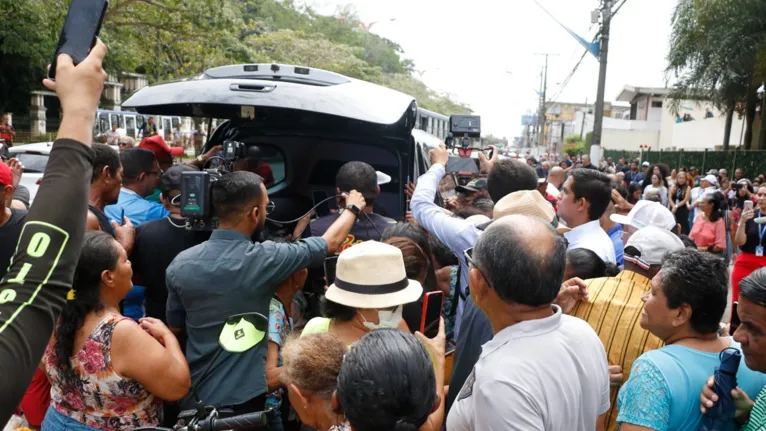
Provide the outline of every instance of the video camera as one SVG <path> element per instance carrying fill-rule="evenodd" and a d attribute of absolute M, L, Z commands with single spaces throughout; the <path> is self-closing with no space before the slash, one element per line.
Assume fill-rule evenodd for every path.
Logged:
<path fill-rule="evenodd" d="M 481 138 L 481 117 L 473 115 L 452 115 L 450 118 L 450 132 L 445 141 L 445 146 L 449 149 L 455 148 L 457 139 L 460 138 L 460 147 L 464 150 L 468 150 L 471 143 L 471 138 Z"/>
<path fill-rule="evenodd" d="M 255 145 L 248 146 L 240 141 L 225 141 L 220 155 L 214 156 L 211 160 L 217 159 L 220 163 L 218 167 L 199 171 L 182 172 L 181 195 L 181 216 L 185 217 L 187 229 L 197 231 L 211 231 L 217 228 L 219 221 L 212 204 L 212 185 L 226 175 L 233 171 L 233 164 L 240 159 L 259 159 L 261 150 Z"/>

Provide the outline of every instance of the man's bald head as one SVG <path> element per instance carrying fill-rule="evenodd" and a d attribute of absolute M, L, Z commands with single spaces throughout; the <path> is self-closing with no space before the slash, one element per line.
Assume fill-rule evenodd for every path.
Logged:
<path fill-rule="evenodd" d="M 473 253 L 474 262 L 487 280 L 490 286 L 504 302 L 533 306 L 539 306 L 552 303 L 559 291 L 566 265 L 566 241 L 548 224 L 536 218 L 520 215 L 510 215 L 497 220 L 480 236 Z"/>
<path fill-rule="evenodd" d="M 554 166 L 554 167 L 550 169 L 548 176 L 548 182 L 558 188 L 563 184 L 565 177 L 565 170 L 558 166 Z"/>

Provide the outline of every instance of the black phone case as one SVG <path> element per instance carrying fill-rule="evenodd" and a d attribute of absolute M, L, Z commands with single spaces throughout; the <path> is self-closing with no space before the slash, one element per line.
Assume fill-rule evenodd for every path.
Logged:
<path fill-rule="evenodd" d="M 108 7 L 108 0 L 72 0 L 57 46 L 49 71 L 48 76 L 51 80 L 55 80 L 56 69 L 57 65 L 57 59 L 60 54 L 66 54 L 72 57 L 74 65 L 80 64 L 86 58 L 90 51 L 95 45 L 102 26 L 106 11 Z M 86 48 L 79 46 L 73 42 L 68 41 L 66 33 L 67 25 L 72 9 L 79 7 L 97 7 L 101 6 L 101 11 L 99 21 L 92 39 L 91 45 Z"/>

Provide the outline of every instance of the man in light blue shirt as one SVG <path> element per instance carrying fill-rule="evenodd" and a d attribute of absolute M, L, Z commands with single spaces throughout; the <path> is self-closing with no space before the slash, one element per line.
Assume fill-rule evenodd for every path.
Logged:
<path fill-rule="evenodd" d="M 140 148 L 132 148 L 119 153 L 123 169 L 123 186 L 120 191 L 117 204 L 105 206 L 105 214 L 112 220 L 121 222 L 123 213 L 131 222 L 135 226 L 151 220 L 167 217 L 169 213 L 161 204 L 143 199 L 151 195 L 159 184 L 162 171 L 154 153 L 148 150 Z"/>
<path fill-rule="evenodd" d="M 468 268 L 462 253 L 467 249 L 473 247 L 481 231 L 471 222 L 451 216 L 433 202 L 440 182 L 446 174 L 446 166 L 449 160 L 449 154 L 443 145 L 431 151 L 431 169 L 419 178 L 410 205 L 412 213 L 419 225 L 435 236 L 453 252 L 461 262 L 461 267 L 458 293 L 459 299 L 457 310 L 455 330 L 455 339 L 458 336 L 468 283 L 467 274 Z M 489 160 L 480 152 L 480 158 L 485 170 L 489 174 L 487 179 L 489 195 L 495 203 L 510 193 L 521 190 L 535 190 L 537 186 L 537 175 L 533 169 L 522 162 L 510 159 L 499 160 L 497 148 L 492 147 L 494 156 Z"/>
<path fill-rule="evenodd" d="M 443 145 L 431 152 L 431 169 L 419 178 L 410 206 L 412 213 L 419 225 L 428 231 L 449 248 L 458 257 L 460 264 L 458 285 L 454 292 L 459 296 L 452 301 L 458 301 L 454 337 L 456 344 L 450 390 L 447 401 L 447 411 L 455 399 L 460 389 L 473 368 L 481 352 L 481 346 L 492 338 L 492 329 L 486 316 L 472 301 L 468 293 L 468 263 L 464 256 L 464 251 L 474 246 L 482 231 L 469 221 L 453 217 L 446 213 L 433 202 L 439 183 L 446 174 L 445 168 L 449 158 L 449 154 Z M 520 190 L 536 190 L 538 181 L 536 172 L 523 162 L 511 159 L 498 160 L 496 148 L 492 147 L 495 155 L 490 161 L 480 153 L 480 158 L 488 177 L 488 191 L 493 201 L 497 202 L 507 195 Z"/>
<path fill-rule="evenodd" d="M 153 152 L 142 148 L 133 148 L 120 152 L 120 158 L 123 168 L 123 184 L 116 204 L 106 206 L 104 212 L 110 220 L 114 220 L 121 224 L 123 215 L 128 218 L 133 225 L 137 226 L 145 222 L 166 217 L 171 213 L 160 204 L 146 200 L 145 197 L 150 196 L 159 185 L 160 179 L 163 173 Z M 144 307 L 143 307 L 145 287 L 135 285 L 123 302 L 123 311 L 125 315 L 135 320 L 144 317 Z"/>

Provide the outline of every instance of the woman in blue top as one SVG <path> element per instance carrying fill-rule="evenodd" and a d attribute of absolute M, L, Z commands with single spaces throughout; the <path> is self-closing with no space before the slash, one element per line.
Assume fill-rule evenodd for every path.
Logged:
<path fill-rule="evenodd" d="M 667 343 L 665 347 L 641 355 L 634 363 L 628 380 L 619 392 L 617 422 L 621 427 L 621 431 L 666 430 L 682 431 L 698 429 L 702 419 L 699 404 L 699 389 L 720 363 L 719 352 L 730 347 L 741 350 L 740 345 L 731 338 L 718 336 L 719 325 L 726 307 L 728 288 L 728 269 L 720 257 L 692 249 L 684 249 L 668 255 L 663 262 L 661 271 L 652 279 L 652 289 L 644 296 L 645 306 L 640 325 Z M 766 383 L 766 375 L 749 370 L 742 359 L 737 376 L 738 386 L 753 399 Z M 737 426 L 732 417 L 728 430 L 736 430 Z"/>

